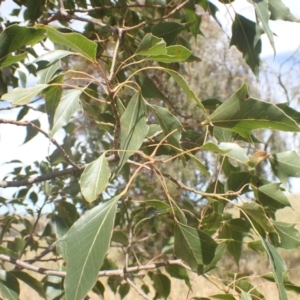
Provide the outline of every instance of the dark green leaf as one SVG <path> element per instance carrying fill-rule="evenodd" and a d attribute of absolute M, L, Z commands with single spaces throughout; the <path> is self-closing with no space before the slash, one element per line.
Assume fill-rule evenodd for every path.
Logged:
<path fill-rule="evenodd" d="M 147 109 L 143 98 L 140 92 L 138 92 L 131 98 L 124 112 L 121 117 L 120 122 L 121 129 L 120 130 L 120 149 L 123 150 L 120 154 L 120 159 L 119 168 L 121 168 L 126 162 L 129 157 L 134 154 L 135 151 L 139 149 L 148 133 L 149 127 L 146 123 L 146 117 Z"/>
<path fill-rule="evenodd" d="M 186 269 L 184 267 L 177 265 L 167 265 L 165 268 L 167 272 L 168 272 L 170 276 L 179 279 L 184 280 L 187 286 L 191 288 L 190 279 Z"/>
<path fill-rule="evenodd" d="M 249 66 L 255 75 L 258 76 L 260 60 L 259 57 L 262 47 L 262 43 L 260 38 L 262 33 L 262 29 L 258 27 L 256 23 L 238 14 L 235 14 L 235 19 L 232 25 L 232 36 L 231 40 L 230 45 L 235 45 L 239 51 L 241 51 L 246 62 Z"/>
<path fill-rule="evenodd" d="M 177 36 L 180 32 L 184 30 L 184 26 L 182 24 L 175 22 L 160 22 L 162 23 L 158 23 L 153 26 L 151 31 L 154 36 L 159 37 L 164 39 L 167 44 L 168 45 L 172 45 L 175 40 Z"/>
<path fill-rule="evenodd" d="M 175 227 L 175 233 L 174 231 L 175 238 L 174 251 L 176 256 L 180 258 L 188 264 L 193 270 L 197 269 L 198 265 L 203 264 L 207 265 L 213 260 L 217 246 L 217 244 L 209 235 L 202 231 L 197 230 L 194 228 L 178 223 L 177 223 Z"/>
<path fill-rule="evenodd" d="M 152 278 L 153 282 L 153 286 L 156 291 L 158 294 L 159 295 L 165 299 L 167 299 L 170 293 L 171 287 L 171 282 L 169 278 L 166 275 L 162 274 L 154 274 Z"/>
<path fill-rule="evenodd" d="M 179 120 L 166 109 L 162 107 L 154 105 L 150 107 L 154 110 L 155 116 L 165 135 L 165 136 L 169 135 L 166 140 L 172 145 L 177 148 L 181 148 L 180 143 L 182 125 Z M 171 134 L 169 133 L 174 132 Z"/>
<path fill-rule="evenodd" d="M 126 282 L 126 283 L 121 284 L 118 291 L 120 295 L 121 299 L 125 299 L 124 298 L 128 293 L 130 289 L 130 285 Z"/>
<path fill-rule="evenodd" d="M 0 69 L 4 68 L 13 64 L 21 61 L 27 57 L 27 53 L 21 53 L 23 54 L 14 55 L 10 54 L 5 57 L 4 58 L 0 60 Z"/>
<path fill-rule="evenodd" d="M 27 131 L 25 139 L 23 143 L 24 144 L 26 143 L 36 136 L 39 132 L 38 130 L 30 126 L 27 126 Z M 39 128 L 41 127 L 39 120 L 34 120 L 30 122 L 33 123 L 35 125 Z"/>
<path fill-rule="evenodd" d="M 300 236 L 299 232 L 295 227 L 296 224 L 290 224 L 276 221 L 272 221 L 276 231 L 280 238 L 279 246 L 284 249 L 288 250 L 295 249 L 300 246 Z"/>
<path fill-rule="evenodd" d="M 9 272 L 0 269 L 0 293 L 4 299 L 9 300 L 18 300 L 19 298 L 20 289 L 19 287 L 19 283 L 15 276 Z"/>

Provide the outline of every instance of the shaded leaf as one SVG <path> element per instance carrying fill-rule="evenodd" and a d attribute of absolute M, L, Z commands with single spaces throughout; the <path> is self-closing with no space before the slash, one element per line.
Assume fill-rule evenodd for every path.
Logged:
<path fill-rule="evenodd" d="M 261 37 L 262 31 L 256 24 L 256 23 L 238 14 L 235 14 L 235 18 L 232 27 L 232 35 L 230 43 L 230 46 L 235 45 L 239 51 L 241 51 L 246 62 L 249 66 L 255 75 L 258 76 L 260 60 L 259 57 L 262 47 Z"/>
<path fill-rule="evenodd" d="M 2 94 L 1 100 L 4 100 L 10 102 L 14 105 L 23 105 L 28 103 L 32 100 L 41 92 L 46 88 L 48 87 L 48 84 L 37 84 L 37 85 L 27 88 L 16 88 L 7 93 L 3 95 Z"/>
<path fill-rule="evenodd" d="M 277 233 L 278 234 L 280 239 L 279 242 L 279 247 L 280 247 L 287 250 L 295 249 L 299 247 L 300 245 L 300 236 L 299 232 L 295 227 L 296 224 L 291 224 L 275 221 L 273 221 L 273 224 Z"/>
<path fill-rule="evenodd" d="M 0 293 L 4 299 L 11 300 L 18 300 L 19 298 L 20 289 L 19 287 L 19 283 L 15 276 L 9 272 L 0 269 Z"/>
<path fill-rule="evenodd" d="M 174 248 L 175 255 L 180 258 L 184 261 L 194 270 L 198 269 L 198 265 L 204 264 L 207 265 L 213 260 L 217 246 L 217 244 L 209 235 L 202 231 L 196 230 L 196 229 L 183 224 L 177 223 L 175 227 L 174 234 L 175 239 Z"/>
<path fill-rule="evenodd" d="M 180 144 L 181 134 L 182 125 L 178 119 L 173 115 L 165 108 L 158 106 L 152 105 L 151 107 L 154 111 L 155 116 L 165 135 L 166 136 L 169 135 L 166 139 L 170 144 L 177 148 L 181 148 Z M 174 132 L 170 135 L 169 134 L 172 132 Z"/>
<path fill-rule="evenodd" d="M 27 130 L 25 139 L 23 143 L 24 144 L 26 143 L 36 136 L 39 132 L 37 129 L 30 127 L 32 126 L 27 126 Z M 38 127 L 40 128 L 41 126 L 39 120 L 37 119 L 38 120 L 34 120 L 30 122 L 32 123 Z"/>
<path fill-rule="evenodd" d="M 108 184 L 111 173 L 110 169 L 109 169 L 107 160 L 104 152 L 98 159 L 87 165 L 82 174 L 80 178 L 80 183 L 81 191 L 86 200 L 89 202 L 95 201 L 99 194 L 101 194 L 105 190 Z"/>
<path fill-rule="evenodd" d="M 180 32 L 184 30 L 184 26 L 182 24 L 175 22 L 162 22 L 154 25 L 151 30 L 152 34 L 157 37 L 163 38 L 167 44 L 168 45 L 172 44 L 175 40 L 177 36 Z"/>
<path fill-rule="evenodd" d="M 165 101 L 167 100 L 163 93 L 159 90 L 151 80 L 147 77 L 138 75 L 139 76 L 135 76 L 135 78 L 137 82 L 140 86 L 141 88 L 142 96 L 145 98 L 157 98 Z"/>
<path fill-rule="evenodd" d="M 82 110 L 82 104 L 81 106 L 80 96 L 82 92 L 81 90 L 73 89 L 72 90 L 68 90 L 63 93 L 63 96 L 56 109 L 53 122 L 53 126 L 51 132 L 51 137 L 53 137 L 56 132 L 69 122 L 74 113 L 79 111 Z"/>
<path fill-rule="evenodd" d="M 154 274 L 152 278 L 153 282 L 153 286 L 156 291 L 158 294 L 159 295 L 165 299 L 169 296 L 171 288 L 171 282 L 169 278 L 166 275 L 162 274 Z"/>
<path fill-rule="evenodd" d="M 184 267 L 177 265 L 167 265 L 165 268 L 168 274 L 169 272 L 170 276 L 179 279 L 184 280 L 187 286 L 191 288 L 190 279 L 186 269 Z"/>
<path fill-rule="evenodd" d="M 102 204 L 95 207 L 89 211 L 77 221 L 73 225 L 64 237 L 61 238 L 58 243 L 59 251 L 66 261 L 67 265 L 66 269 L 67 273 L 64 284 L 66 292 L 66 296 L 68 300 L 82 300 L 95 284 L 97 280 L 99 271 L 109 246 L 113 228 L 117 202 L 121 196 L 117 196 L 112 199 Z"/>
<path fill-rule="evenodd" d="M 129 157 L 134 154 L 134 152 L 140 148 L 143 142 L 149 131 L 149 127 L 146 123 L 146 117 L 147 109 L 143 98 L 140 92 L 138 92 L 131 98 L 124 112 L 121 117 L 120 122 L 121 129 L 120 130 L 120 149 L 123 150 L 120 154 L 119 170 L 124 165 Z"/>

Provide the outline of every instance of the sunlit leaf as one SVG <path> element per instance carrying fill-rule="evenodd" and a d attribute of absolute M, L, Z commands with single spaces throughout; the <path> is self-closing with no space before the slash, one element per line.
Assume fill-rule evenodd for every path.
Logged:
<path fill-rule="evenodd" d="M 273 20 L 280 20 L 296 22 L 300 22 L 300 19 L 294 16 L 291 12 L 289 8 L 280 0 L 268 0 L 269 8 L 270 14 L 271 12 L 270 19 Z"/>
<path fill-rule="evenodd" d="M 215 110 L 209 118 L 210 122 L 215 126 L 226 128 L 238 133 L 243 137 L 247 138 L 252 130 L 261 128 L 265 128 L 286 131 L 299 132 L 300 130 L 295 121 L 289 117 L 280 109 L 274 104 L 257 100 L 252 98 L 248 98 L 247 86 L 244 84 L 240 89 Z"/>
<path fill-rule="evenodd" d="M 40 84 L 48 83 L 52 78 L 53 76 L 60 67 L 62 62 L 58 61 L 57 62 L 53 64 L 48 67 L 37 72 L 38 78 Z"/>
<path fill-rule="evenodd" d="M 287 250 L 295 249 L 300 246 L 300 236 L 299 232 L 295 227 L 296 224 L 292 224 L 275 221 L 273 221 L 273 224 L 277 233 L 279 236 L 279 247 L 280 247 Z"/>
<path fill-rule="evenodd" d="M 65 281 L 66 298 L 72 300 L 82 300 L 95 284 L 97 280 L 99 271 L 109 246 L 113 228 L 117 202 L 119 199 L 119 195 L 108 201 L 95 207 L 82 216 L 71 228 L 64 237 L 59 240 L 58 245 L 60 251 L 67 263 L 66 269 L 67 273 Z"/>
<path fill-rule="evenodd" d="M 16 88 L 7 93 L 3 95 L 2 94 L 1 100 L 4 100 L 10 102 L 15 105 L 23 105 L 28 103 L 32 100 L 41 92 L 46 88 L 48 87 L 48 84 L 37 84 L 37 85 L 27 88 Z"/>
<path fill-rule="evenodd" d="M 81 90 L 73 89 L 72 90 L 68 90 L 63 93 L 63 96 L 60 101 L 56 109 L 53 122 L 53 126 L 51 132 L 51 136 L 54 136 L 55 133 L 65 125 L 66 125 L 74 114 L 74 113 L 82 110 L 82 104 L 81 106 L 80 96 L 82 92 Z"/>
<path fill-rule="evenodd" d="M 274 277 L 278 287 L 279 297 L 280 300 L 288 300 L 288 299 L 284 285 L 283 280 L 283 274 L 286 270 L 286 266 L 282 258 L 275 248 L 275 247 L 271 245 L 268 241 L 262 239 L 263 245 L 269 257 L 269 260 L 272 267 Z"/>
<path fill-rule="evenodd" d="M 36 25 L 37 28 L 42 28 L 46 30 L 47 30 L 47 34 L 49 38 L 52 42 L 60 44 L 69 47 L 73 50 L 76 51 L 81 54 L 88 59 L 94 61 L 96 60 L 97 47 L 96 43 L 88 39 L 84 36 L 82 34 L 76 33 L 65 33 L 61 32 L 57 29 L 51 26 L 45 25 Z"/>
<path fill-rule="evenodd" d="M 166 45 L 165 41 L 161 38 L 156 37 L 149 33 L 147 33 L 143 38 L 138 47 L 135 53 L 137 55 L 150 56 L 154 57 L 160 55 L 166 55 L 167 53 Z"/>
<path fill-rule="evenodd" d="M 285 183 L 288 178 L 291 177 L 295 177 L 299 178 L 300 176 L 300 158 L 299 154 L 294 151 L 286 151 L 288 152 L 283 152 L 274 154 L 269 157 L 269 160 L 271 164 L 274 173 L 281 181 Z"/>
<path fill-rule="evenodd" d="M 108 164 L 105 154 L 102 154 L 98 159 L 87 165 L 82 174 L 80 178 L 80 185 L 82 193 L 86 200 L 89 202 L 96 200 L 97 196 L 103 192 L 106 188 L 108 184 L 111 173 Z"/>
<path fill-rule="evenodd" d="M 175 46 L 170 46 L 166 48 L 167 52 L 166 55 L 160 55 L 153 57 L 149 57 L 149 59 L 159 62 L 166 63 L 182 62 L 187 60 L 191 55 L 192 54 L 191 51 L 183 46 L 179 45 L 173 45 Z"/>
<path fill-rule="evenodd" d="M 2 59 L 8 55 L 8 54 L 13 52 L 27 45 L 33 45 L 46 37 L 44 36 L 45 30 L 41 29 L 35 29 L 31 27 L 20 26 L 16 25 L 13 25 L 6 28 L 0 35 L 0 59 Z"/>

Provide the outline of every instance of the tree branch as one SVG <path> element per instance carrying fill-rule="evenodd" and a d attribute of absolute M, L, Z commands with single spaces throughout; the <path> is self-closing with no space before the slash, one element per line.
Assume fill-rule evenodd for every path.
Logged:
<path fill-rule="evenodd" d="M 177 265 L 181 266 L 190 271 L 192 271 L 188 266 L 183 263 L 181 259 L 177 259 L 175 260 L 170 260 L 163 262 L 161 262 L 145 265 L 130 267 L 126 268 L 126 273 L 124 272 L 124 268 L 120 269 L 99 271 L 98 275 L 99 277 L 112 276 L 119 276 L 124 278 L 127 274 L 156 269 L 170 265 Z M 11 263 L 12 264 L 37 273 L 48 275 L 52 275 L 60 277 L 65 277 L 67 273 L 66 271 L 60 271 L 48 269 L 37 267 L 29 263 L 19 259 L 16 259 L 7 255 L 0 254 L 0 260 Z"/>

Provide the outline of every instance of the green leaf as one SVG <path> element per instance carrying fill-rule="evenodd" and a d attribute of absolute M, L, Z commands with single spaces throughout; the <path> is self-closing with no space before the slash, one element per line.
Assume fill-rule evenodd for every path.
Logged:
<path fill-rule="evenodd" d="M 299 132 L 299 128 L 295 121 L 289 117 L 280 109 L 274 104 L 257 100 L 252 98 L 247 98 L 248 92 L 247 87 L 244 83 L 241 88 L 221 105 L 217 108 L 209 118 L 210 122 L 215 126 L 226 128 L 238 133 L 245 138 L 249 137 L 250 132 L 255 129 L 264 128 L 286 131 Z"/>
<path fill-rule="evenodd" d="M 188 98 L 194 100 L 197 104 L 203 111 L 205 111 L 204 107 L 199 99 L 194 92 L 190 87 L 183 77 L 178 73 L 174 71 L 169 69 L 163 68 L 163 72 L 164 71 L 169 74 L 182 89 L 185 93 Z"/>
<path fill-rule="evenodd" d="M 236 300 L 236 298 L 231 294 L 218 294 L 210 296 L 210 298 L 220 300 Z"/>
<path fill-rule="evenodd" d="M 46 32 L 42 29 L 37 29 L 23 26 L 13 25 L 6 28 L 0 35 L 0 58 L 1 60 L 9 54 L 17 50 L 19 50 L 23 47 L 27 45 L 33 45 L 45 38 L 44 33 Z"/>
<path fill-rule="evenodd" d="M 269 158 L 273 172 L 283 183 L 286 183 L 288 177 L 295 177 L 299 178 L 300 176 L 300 156 L 294 151 L 286 151 L 288 152 L 283 152 L 271 155 Z"/>
<path fill-rule="evenodd" d="M 209 235 L 204 232 L 188 226 L 183 224 L 177 223 L 175 227 L 174 234 L 175 239 L 174 248 L 175 255 L 180 258 L 184 261 L 194 270 L 198 269 L 198 265 L 204 264 L 207 265 L 213 260 L 217 246 L 217 244 Z"/>
<path fill-rule="evenodd" d="M 180 144 L 181 134 L 182 125 L 178 119 L 173 115 L 165 108 L 158 106 L 152 105 L 151 108 L 153 109 L 155 116 L 165 135 L 166 136 L 172 132 L 172 131 L 177 130 L 168 136 L 166 140 L 172 145 L 177 148 L 181 148 Z"/>
<path fill-rule="evenodd" d="M 259 0 L 261 1 L 254 0 L 250 0 L 250 2 L 255 8 L 255 10 L 257 18 L 260 22 L 264 31 L 267 35 L 271 45 L 275 53 L 275 48 L 273 36 L 273 32 L 270 30 L 269 23 L 269 15 L 270 17 L 269 9 L 268 0 Z"/>
<path fill-rule="evenodd" d="M 167 265 L 165 268 L 167 272 L 172 277 L 179 279 L 184 280 L 187 286 L 191 288 L 190 279 L 186 269 L 184 267 L 177 265 Z"/>
<path fill-rule="evenodd" d="M 269 208 L 275 213 L 277 209 L 280 209 L 285 207 L 289 207 L 291 206 L 288 199 L 285 194 L 281 191 L 280 187 L 280 183 L 271 183 L 262 186 L 258 188 L 257 193 L 258 191 L 258 199 L 263 206 Z"/>
<path fill-rule="evenodd" d="M 221 143 L 217 145 L 211 142 L 209 142 L 200 147 L 201 150 L 205 150 L 215 152 L 231 158 L 240 162 L 246 165 L 249 161 L 249 159 L 246 154 L 246 150 L 238 145 L 234 143 Z"/>
<path fill-rule="evenodd" d="M 14 105 L 23 105 L 28 103 L 47 87 L 48 87 L 48 84 L 37 84 L 37 85 L 27 88 L 16 88 L 7 93 L 3 95 L 2 96 L 1 100 L 4 100 L 10 102 Z"/>
<path fill-rule="evenodd" d="M 69 55 L 76 55 L 76 53 L 70 51 L 62 50 L 55 50 L 47 52 L 46 53 L 40 56 L 33 61 L 32 64 L 36 63 L 38 66 L 42 66 L 44 68 L 49 66 L 59 61 L 65 57 Z"/>
<path fill-rule="evenodd" d="M 101 194 L 106 188 L 108 184 L 111 173 L 110 169 L 109 169 L 107 160 L 104 152 L 98 159 L 87 165 L 82 174 L 80 178 L 80 183 L 81 191 L 85 199 L 89 202 L 95 201 L 99 194 Z"/>
<path fill-rule="evenodd" d="M 280 247 L 287 250 L 295 249 L 300 246 L 300 235 L 298 230 L 294 228 L 296 224 L 291 224 L 275 221 L 273 221 L 273 226 L 274 224 L 275 229 L 279 236 L 280 237 L 279 246 Z"/>
<path fill-rule="evenodd" d="M 161 55 L 166 55 L 167 53 L 166 45 L 165 41 L 161 38 L 156 37 L 149 33 L 147 33 L 143 38 L 138 47 L 135 53 L 135 55 L 151 56 L 153 57 Z"/>
<path fill-rule="evenodd" d="M 294 109 L 289 106 L 289 103 L 280 103 L 275 105 L 282 110 L 287 115 L 294 120 L 299 124 L 300 122 L 300 112 Z"/>
<path fill-rule="evenodd" d="M 125 299 L 123 298 L 128 294 L 130 289 L 130 285 L 126 282 L 122 284 L 121 284 L 118 291 L 120 295 L 121 299 Z"/>
<path fill-rule="evenodd" d="M 121 117 L 120 122 L 121 129 L 120 130 L 120 149 L 125 151 L 120 152 L 120 156 L 119 169 L 121 169 L 126 162 L 129 157 L 134 154 L 134 152 L 140 148 L 143 142 L 149 131 L 149 127 L 146 123 L 146 119 L 147 109 L 143 98 L 140 92 L 138 92 L 131 98 L 124 112 Z"/>
<path fill-rule="evenodd" d="M 169 278 L 166 275 L 162 274 L 154 274 L 152 278 L 153 282 L 153 286 L 159 296 L 164 297 L 162 298 L 167 299 L 170 293 L 171 287 L 171 282 Z"/>
<path fill-rule="evenodd" d="M 128 236 L 123 232 L 122 231 L 118 231 L 114 230 L 113 232 L 112 239 L 111 237 L 112 242 L 115 242 L 123 245 L 126 246 L 129 244 L 128 240 Z"/>
<path fill-rule="evenodd" d="M 0 269 L 0 293 L 4 299 L 9 300 L 18 300 L 20 292 L 19 283 L 15 276 L 13 275 L 9 272 Z"/>
<path fill-rule="evenodd" d="M 64 279 L 56 276 L 48 276 L 47 276 L 45 281 L 44 279 L 44 290 L 46 294 L 48 300 L 57 300 L 64 299 L 65 293 L 63 286 L 63 283 Z"/>
<path fill-rule="evenodd" d="M 188 28 L 195 39 L 196 39 L 199 32 L 199 30 L 201 22 L 201 16 L 197 14 L 194 10 L 190 9 L 183 9 Z"/>
<path fill-rule="evenodd" d="M 262 238 L 262 242 L 265 249 L 269 257 L 269 260 L 271 264 L 273 272 L 274 277 L 278 287 L 279 297 L 280 300 L 288 300 L 288 299 L 284 285 L 283 280 L 283 274 L 286 270 L 286 267 L 284 262 L 282 258 L 275 248 L 267 241 L 263 239 Z"/>
<path fill-rule="evenodd" d="M 238 191 L 243 188 L 242 193 L 249 191 L 249 190 L 248 186 L 244 186 L 247 184 L 250 184 L 251 180 L 252 177 L 250 172 L 233 172 L 229 174 L 229 175 L 225 185 L 225 190 L 226 192 L 231 191 Z"/>
<path fill-rule="evenodd" d="M 155 85 L 149 78 L 144 76 L 136 75 L 135 78 L 137 82 L 140 86 L 141 88 L 142 96 L 145 98 L 156 98 L 160 99 L 164 101 L 167 101 L 167 99 L 164 95 Z"/>
<path fill-rule="evenodd" d="M 241 51 L 246 62 L 249 66 L 255 75 L 258 76 L 259 68 L 260 61 L 259 56 L 261 52 L 262 46 L 261 38 L 262 30 L 257 26 L 255 22 L 253 22 L 239 14 L 235 14 L 235 19 L 232 25 L 232 35 L 230 43 L 230 46 L 235 45 L 239 51 Z"/>
<path fill-rule="evenodd" d="M 49 38 L 52 42 L 60 44 L 68 47 L 77 52 L 81 54 L 86 58 L 93 61 L 96 61 L 97 45 L 98 44 L 88 39 L 81 34 L 77 33 L 65 33 L 61 32 L 57 29 L 51 26 L 45 25 L 36 25 L 37 28 L 42 28 L 46 30 L 47 30 L 47 34 Z"/>
<path fill-rule="evenodd" d="M 16 55 L 8 54 L 7 56 L 0 60 L 0 69 L 4 68 L 20 61 L 21 61 L 27 57 L 27 53 L 26 52 L 21 54 Z"/>
<path fill-rule="evenodd" d="M 163 21 L 165 22 L 158 23 L 153 26 L 151 30 L 152 34 L 157 37 L 162 38 L 164 39 L 167 44 L 168 45 L 172 45 L 175 40 L 177 36 L 180 32 L 184 30 L 184 26 L 182 24 L 175 22 L 169 22 Z"/>
<path fill-rule="evenodd" d="M 40 297 L 44 298 L 45 300 L 46 296 L 43 287 L 43 286 L 40 281 L 39 281 L 27 273 L 23 272 L 24 271 L 12 270 L 14 271 L 10 271 L 10 273 L 20 280 L 22 281 L 38 293 Z"/>
<path fill-rule="evenodd" d="M 252 299 L 251 295 L 247 293 L 242 290 L 241 295 L 241 300 L 252 300 Z"/>
<path fill-rule="evenodd" d="M 270 14 L 271 12 L 270 19 L 273 20 L 280 20 L 296 22 L 300 22 L 300 19 L 295 17 L 290 11 L 290 9 L 280 0 L 268 0 L 269 8 Z"/>
<path fill-rule="evenodd" d="M 219 238 L 225 240 L 227 244 L 227 248 L 228 252 L 232 255 L 237 265 L 239 264 L 239 261 L 241 256 L 243 243 L 243 239 L 247 234 L 249 231 L 249 227 L 245 221 L 246 220 L 240 219 L 233 219 L 224 223 L 224 224 L 221 229 L 219 236 Z"/>
<path fill-rule="evenodd" d="M 166 55 L 160 55 L 152 57 L 150 56 L 148 59 L 159 62 L 166 63 L 182 62 L 185 61 L 191 56 L 192 52 L 188 49 L 183 46 L 179 45 L 173 45 L 175 46 L 170 46 L 166 48 L 167 52 Z"/>
<path fill-rule="evenodd" d="M 82 104 L 81 106 L 80 96 L 82 92 L 81 90 L 73 89 L 72 90 L 68 90 L 63 93 L 63 96 L 56 109 L 53 122 L 53 126 L 51 132 L 51 137 L 53 137 L 56 132 L 69 122 L 74 113 L 82 110 Z"/>
<path fill-rule="evenodd" d="M 30 127 L 32 126 L 27 126 L 27 131 L 25 139 L 23 143 L 24 144 L 26 143 L 36 136 L 39 132 L 37 129 Z M 33 123 L 35 125 L 40 128 L 41 126 L 39 120 L 37 119 L 38 120 L 34 120 L 30 122 Z"/>
<path fill-rule="evenodd" d="M 74 224 L 63 238 L 58 241 L 59 250 L 61 254 L 67 262 L 66 268 L 67 272 L 64 285 L 65 287 L 67 300 L 82 300 L 93 287 L 97 280 L 99 271 L 109 246 L 113 228 L 117 202 L 121 196 L 117 196 L 112 199 L 102 204 L 95 207 L 89 211 L 77 221 Z"/>
<path fill-rule="evenodd" d="M 240 207 L 243 212 L 248 215 L 252 218 L 267 232 L 275 232 L 274 227 L 270 221 L 262 207 L 259 204 L 255 203 L 245 203 L 240 206 Z"/>
<path fill-rule="evenodd" d="M 193 160 L 196 164 L 201 173 L 207 177 L 208 178 L 212 177 L 211 176 L 209 172 L 207 170 L 206 166 L 194 155 L 190 153 L 188 153 L 187 156 Z"/>
<path fill-rule="evenodd" d="M 51 80 L 53 76 L 60 67 L 62 62 L 58 61 L 57 62 L 53 64 L 48 67 L 37 72 L 37 76 L 38 76 L 39 83 L 44 84 L 42 83 L 47 83 Z"/>

